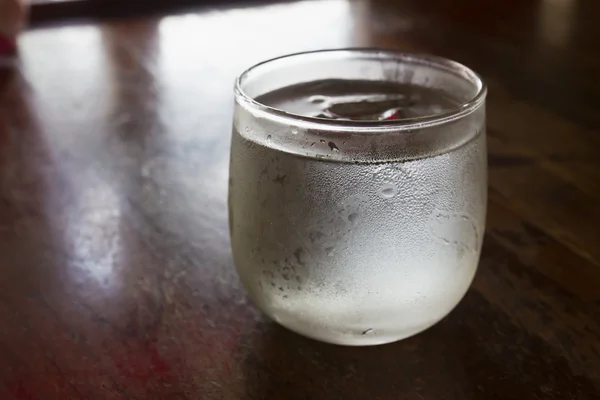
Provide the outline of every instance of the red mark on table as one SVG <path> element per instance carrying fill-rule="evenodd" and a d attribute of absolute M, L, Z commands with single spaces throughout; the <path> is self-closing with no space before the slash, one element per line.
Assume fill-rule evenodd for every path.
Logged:
<path fill-rule="evenodd" d="M 128 349 L 124 354 L 119 356 L 114 359 L 115 364 L 121 374 L 126 377 L 138 381 L 145 382 L 152 379 L 159 379 L 164 381 L 168 381 L 172 379 L 172 370 L 168 363 L 163 359 L 159 353 L 155 343 L 147 342 L 140 345 L 136 345 L 134 349 Z"/>
<path fill-rule="evenodd" d="M 11 395 L 17 400 L 38 400 L 24 385 L 23 381 L 19 380 L 14 380 L 12 381 L 5 382 L 5 387 L 10 395 Z"/>

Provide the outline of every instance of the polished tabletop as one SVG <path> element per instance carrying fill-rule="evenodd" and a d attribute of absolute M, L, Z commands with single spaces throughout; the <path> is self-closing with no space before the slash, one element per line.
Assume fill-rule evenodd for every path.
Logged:
<path fill-rule="evenodd" d="M 451 399 L 600 399 L 600 29 L 600 3 L 595 0 L 453 1 L 360 1 L 326 0 L 270 4 L 203 6 L 169 14 L 71 22 L 32 29 L 21 35 L 19 62 L 0 67 L 0 399 L 391 399 L 426 400 Z M 424 333 L 390 345 L 360 348 L 335 346 L 306 339 L 273 324 L 249 302 L 234 269 L 229 245 L 226 199 L 234 76 L 255 62 L 290 52 L 349 46 L 373 46 L 437 54 L 458 60 L 480 72 L 488 84 L 489 206 L 487 228 L 479 270 L 470 290 L 453 313 Z"/>

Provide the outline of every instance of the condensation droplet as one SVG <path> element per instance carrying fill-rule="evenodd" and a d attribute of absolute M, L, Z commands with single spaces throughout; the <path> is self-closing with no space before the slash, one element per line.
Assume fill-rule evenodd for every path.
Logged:
<path fill-rule="evenodd" d="M 374 329 L 373 328 L 369 328 L 367 329 L 361 333 L 363 334 L 361 335 L 369 335 L 374 333 Z"/>
<path fill-rule="evenodd" d="M 309 101 L 312 103 L 322 103 L 326 101 L 328 99 L 324 96 L 318 95 L 314 95 L 309 98 Z"/>
<path fill-rule="evenodd" d="M 339 152 L 339 150 L 337 146 L 334 142 L 330 141 L 329 143 L 328 141 L 328 145 L 331 150 L 335 152 Z"/>
<path fill-rule="evenodd" d="M 430 217 L 429 227 L 430 233 L 446 246 L 452 246 L 456 248 L 457 254 L 460 257 L 467 253 L 476 252 L 479 246 L 479 240 L 478 229 L 475 220 L 467 214 L 461 212 L 443 211 L 434 211 Z"/>
<path fill-rule="evenodd" d="M 358 216 L 358 214 L 356 213 L 352 213 L 348 215 L 348 220 L 352 223 L 353 223 L 357 220 Z"/>
<path fill-rule="evenodd" d="M 292 127 L 291 129 L 291 133 L 295 135 L 299 133 L 299 129 L 296 127 Z"/>
<path fill-rule="evenodd" d="M 272 138 L 272 135 L 268 134 L 270 135 L 267 135 L 267 139 L 269 142 Z"/>
<path fill-rule="evenodd" d="M 397 193 L 398 190 L 397 190 L 396 186 L 392 184 L 387 183 L 383 185 L 382 185 L 379 190 L 379 195 L 383 198 L 390 198 L 394 197 Z"/>
<path fill-rule="evenodd" d="M 320 142 L 320 143 L 324 143 L 322 144 L 326 143 L 325 140 L 321 139 Z"/>
<path fill-rule="evenodd" d="M 328 256 L 332 256 L 335 249 L 334 247 L 329 247 L 325 249 L 325 251 L 327 255 Z"/>
<path fill-rule="evenodd" d="M 310 146 L 313 147 L 315 146 L 315 142 L 312 142 Z"/>

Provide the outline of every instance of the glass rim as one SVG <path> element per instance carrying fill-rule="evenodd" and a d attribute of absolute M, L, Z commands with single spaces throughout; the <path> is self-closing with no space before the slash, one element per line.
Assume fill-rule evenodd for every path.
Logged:
<path fill-rule="evenodd" d="M 374 48 L 362 48 L 358 47 L 307 51 L 288 54 L 269 59 L 253 65 L 245 70 L 235 79 L 234 92 L 236 100 L 242 100 L 246 105 L 260 116 L 278 120 L 283 123 L 292 124 L 301 124 L 310 129 L 321 129 L 325 128 L 331 131 L 360 133 L 361 132 L 408 132 L 445 124 L 463 118 L 478 109 L 485 100 L 487 93 L 487 87 L 479 74 L 463 64 L 444 57 L 422 53 L 405 52 L 397 50 Z M 250 74 L 268 64 L 285 59 L 320 54 L 333 55 L 345 53 L 356 55 L 376 56 L 381 59 L 396 60 L 400 62 L 411 62 L 420 63 L 459 74 L 475 86 L 477 91 L 473 97 L 454 108 L 435 114 L 419 117 L 406 118 L 397 120 L 339 120 L 307 116 L 290 112 L 263 104 L 258 101 L 244 90 L 243 85 Z"/>

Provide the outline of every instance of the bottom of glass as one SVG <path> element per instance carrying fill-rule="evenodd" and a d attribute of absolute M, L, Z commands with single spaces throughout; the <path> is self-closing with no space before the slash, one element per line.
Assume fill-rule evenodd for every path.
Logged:
<path fill-rule="evenodd" d="M 372 328 L 359 335 L 347 335 L 334 332 L 331 334 L 322 334 L 316 333 L 297 327 L 288 325 L 274 319 L 278 324 L 295 333 L 308 338 L 326 343 L 344 346 L 374 346 L 387 344 L 397 342 L 414 336 L 432 327 L 444 318 L 444 316 L 432 322 L 391 332 L 387 330 L 383 333 L 379 333 L 377 328 Z"/>

